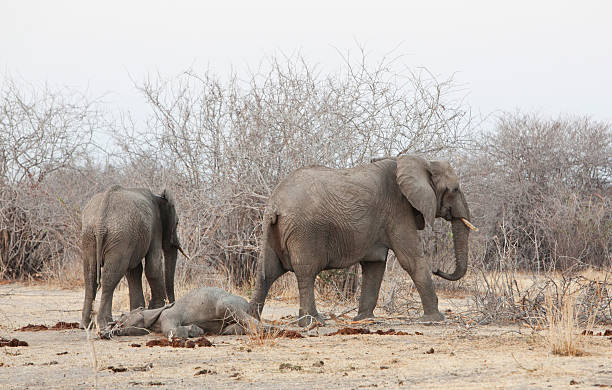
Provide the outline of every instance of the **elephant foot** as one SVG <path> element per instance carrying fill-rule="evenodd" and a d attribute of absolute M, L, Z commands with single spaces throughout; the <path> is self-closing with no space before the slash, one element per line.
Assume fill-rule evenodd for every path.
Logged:
<path fill-rule="evenodd" d="M 108 329 L 113 325 L 116 323 L 112 320 L 112 316 L 110 319 L 99 319 L 98 322 L 98 333 L 102 332 Z"/>
<path fill-rule="evenodd" d="M 438 312 L 430 314 L 426 314 L 420 317 L 420 318 L 416 321 L 421 323 L 436 322 L 441 322 L 445 320 L 445 318 L 443 314 L 439 312 Z"/>
<path fill-rule="evenodd" d="M 261 318 L 260 311 L 258 308 L 259 305 L 255 304 L 249 304 L 249 308 L 247 312 L 247 314 L 248 314 L 259 321 L 261 321 Z"/>
<path fill-rule="evenodd" d="M 79 324 L 79 328 L 81 329 L 85 329 L 89 328 L 92 324 L 92 323 L 91 319 L 86 319 L 88 320 L 83 319 Z"/>
<path fill-rule="evenodd" d="M 372 319 L 376 317 L 372 314 L 374 313 L 358 313 L 353 319 L 353 321 L 359 321 L 367 319 Z"/>
<path fill-rule="evenodd" d="M 188 336 L 191 337 L 197 337 L 201 336 L 205 333 L 203 329 L 198 326 L 194 324 L 194 325 L 189 326 L 188 332 Z"/>
<path fill-rule="evenodd" d="M 160 300 L 155 301 L 151 300 L 148 307 L 149 310 L 161 308 L 165 306 L 165 301 L 163 300 L 160 301 Z"/>
<path fill-rule="evenodd" d="M 301 327 L 308 327 L 315 324 L 319 324 L 321 326 L 325 326 L 325 321 L 321 316 L 319 313 L 314 316 L 307 314 L 305 315 L 301 315 L 298 321 L 298 325 Z"/>

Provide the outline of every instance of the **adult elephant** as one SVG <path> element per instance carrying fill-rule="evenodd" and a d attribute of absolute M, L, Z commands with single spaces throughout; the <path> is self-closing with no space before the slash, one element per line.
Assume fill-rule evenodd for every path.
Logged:
<path fill-rule="evenodd" d="M 130 302 L 130 310 L 145 306 L 142 285 L 143 257 L 145 274 L 151 290 L 149 309 L 163 307 L 166 299 L 174 303 L 174 276 L 178 249 L 182 252 L 177 234 L 178 218 L 173 197 L 167 189 L 157 196 L 147 189 L 113 186 L 106 191 L 94 195 L 83 210 L 81 243 L 85 288 L 85 296 L 82 314 L 81 326 L 86 327 L 90 325 L 92 306 L 98 289 L 101 283 L 102 290 L 98 314 L 98 327 L 103 330 L 112 319 L 112 301 L 114 290 L 121 278 L 125 275 L 128 282 Z"/>
<path fill-rule="evenodd" d="M 447 280 L 458 280 L 466 274 L 467 267 L 469 227 L 476 229 L 469 223 L 470 213 L 456 175 L 447 161 L 428 161 L 415 155 L 375 160 L 369 164 L 349 169 L 333 169 L 317 166 L 298 169 L 282 181 L 273 191 L 266 208 L 263 227 L 264 241 L 258 262 L 255 291 L 250 302 L 250 311 L 259 318 L 270 286 L 280 275 L 293 270 L 297 279 L 300 299 L 299 322 L 301 326 L 309 325 L 312 317 L 323 323 L 316 309 L 314 297 L 315 276 L 324 269 L 345 268 L 359 262 L 362 268 L 362 284 L 358 313 L 355 320 L 373 317 L 385 268 L 388 249 L 393 250 L 400 264 L 410 274 L 420 296 L 424 311 L 422 321 L 439 321 L 445 319 L 438 309 L 438 300 L 433 287 L 430 264 L 424 260 L 418 230 L 424 229 L 425 223 L 432 225 L 436 216 L 452 222 L 456 268 L 450 275 L 439 270 L 433 273 Z"/>

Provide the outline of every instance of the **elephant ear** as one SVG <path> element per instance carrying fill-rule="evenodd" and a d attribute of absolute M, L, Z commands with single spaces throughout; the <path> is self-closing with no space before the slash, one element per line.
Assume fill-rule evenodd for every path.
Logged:
<path fill-rule="evenodd" d="M 437 202 L 435 193 L 432 187 L 429 165 L 428 161 L 418 156 L 401 156 L 397 161 L 396 179 L 402 193 L 414 208 L 422 214 L 426 223 L 433 227 Z"/>
<path fill-rule="evenodd" d="M 175 304 L 173 303 L 170 304 L 165 306 L 157 309 L 153 309 L 145 310 L 142 313 L 144 320 L 144 328 L 151 328 L 154 323 L 156 322 L 163 311 L 173 306 Z"/>

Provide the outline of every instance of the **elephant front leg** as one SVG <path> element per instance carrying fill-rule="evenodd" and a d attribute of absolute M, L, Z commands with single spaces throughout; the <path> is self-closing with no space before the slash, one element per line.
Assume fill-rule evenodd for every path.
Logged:
<path fill-rule="evenodd" d="M 176 338 L 180 338 L 199 337 L 205 333 L 203 329 L 193 323 L 192 325 L 187 326 L 175 325 L 171 325 L 164 328 L 162 325 L 164 335 L 169 339 Z"/>
<path fill-rule="evenodd" d="M 143 272 L 142 262 L 139 262 L 136 267 L 129 270 L 126 275 L 126 278 L 128 282 L 130 305 L 130 312 L 140 307 L 145 308 L 145 303 L 144 296 L 142 288 L 142 270 Z"/>
<path fill-rule="evenodd" d="M 314 293 L 314 283 L 316 275 L 298 275 L 298 271 L 296 269 L 296 276 L 298 284 L 300 303 L 298 326 L 305 327 L 310 325 L 314 322 L 318 322 L 324 326 L 325 322 L 319 314 L 316 308 Z"/>
<path fill-rule="evenodd" d="M 358 313 L 354 320 L 357 321 L 374 317 L 373 311 L 377 303 L 382 280 L 385 270 L 387 264 L 383 261 L 377 261 L 367 262 L 361 262 L 362 272 L 362 282 Z"/>
<path fill-rule="evenodd" d="M 444 321 L 444 316 L 438 311 L 438 299 L 434 289 L 431 277 L 431 266 L 424 258 L 420 239 L 413 221 L 409 219 L 402 224 L 395 226 L 395 230 L 392 235 L 392 248 L 400 265 L 408 272 L 413 281 L 418 292 L 423 306 L 424 314 L 419 320 L 424 322 L 437 321 Z"/>
<path fill-rule="evenodd" d="M 415 262 L 412 269 L 409 273 L 414 283 L 423 305 L 424 315 L 418 319 L 421 322 L 431 322 L 444 321 L 445 318 L 443 314 L 439 312 L 438 305 L 438 298 L 435 292 L 431 276 L 431 268 L 428 262 L 421 257 L 418 262 Z"/>
<path fill-rule="evenodd" d="M 163 307 L 165 304 L 166 293 L 163 267 L 162 263 L 161 250 L 156 247 L 145 256 L 145 274 L 151 290 L 151 300 L 149 303 L 148 309 L 154 309 Z"/>

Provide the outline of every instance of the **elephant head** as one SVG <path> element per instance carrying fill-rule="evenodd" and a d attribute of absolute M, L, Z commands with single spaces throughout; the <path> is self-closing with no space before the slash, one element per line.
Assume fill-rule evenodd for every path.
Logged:
<path fill-rule="evenodd" d="M 396 178 L 401 191 L 416 211 L 417 219 L 422 221 L 419 228 L 423 228 L 423 221 L 433 227 L 434 217 L 441 217 L 451 222 L 452 227 L 455 255 L 455 270 L 451 275 L 438 270 L 433 273 L 447 280 L 457 280 L 463 277 L 467 271 L 469 229 L 475 229 L 470 222 L 470 212 L 463 193 L 460 188 L 458 179 L 449 163 L 445 161 L 428 161 L 416 156 L 403 156 L 397 158 L 397 167 Z"/>
<path fill-rule="evenodd" d="M 179 221 L 176 211 L 174 199 L 171 192 L 165 189 L 159 197 L 159 207 L 162 230 L 162 249 L 164 254 L 165 272 L 165 278 L 166 292 L 169 302 L 174 302 L 174 276 L 177 257 L 177 250 L 187 257 L 180 246 L 180 242 L 178 238 L 177 229 Z"/>
<path fill-rule="evenodd" d="M 163 311 L 173 306 L 173 303 L 160 308 L 145 310 L 142 306 L 126 314 L 124 314 L 114 323 L 109 324 L 107 328 L 100 332 L 101 338 L 108 339 L 112 338 L 114 336 L 137 336 L 149 334 L 154 325 Z"/>

